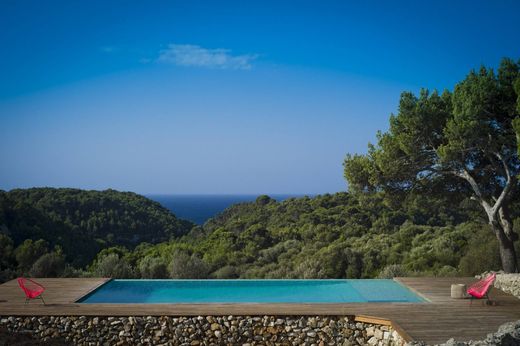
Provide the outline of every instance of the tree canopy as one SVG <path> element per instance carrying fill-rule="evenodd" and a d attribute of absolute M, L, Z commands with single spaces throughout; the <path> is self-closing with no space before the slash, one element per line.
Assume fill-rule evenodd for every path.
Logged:
<path fill-rule="evenodd" d="M 503 59 L 497 72 L 483 67 L 478 71 L 471 71 L 464 80 L 457 84 L 453 92 L 445 91 L 441 94 L 423 89 L 417 96 L 405 91 L 400 98 L 398 113 L 390 117 L 390 129 L 384 133 L 378 133 L 376 145 L 370 145 L 367 155 L 348 155 L 344 163 L 346 178 L 352 191 L 365 192 L 384 191 L 397 196 L 410 191 L 452 195 L 457 201 L 469 196 L 481 206 L 494 233 L 498 239 L 503 268 L 509 272 L 517 272 L 518 266 L 514 243 L 518 239 L 513 227 L 509 208 L 513 195 L 518 189 L 518 175 L 520 171 L 520 164 L 518 152 L 519 108 L 517 91 L 520 84 L 519 64 L 510 59 Z"/>
<path fill-rule="evenodd" d="M 6 192 L 0 191 L 0 232 L 9 235 L 15 246 L 28 242 L 24 253 L 16 256 L 30 256 L 29 260 L 20 262 L 24 268 L 31 265 L 34 256 L 39 257 L 49 246 L 60 245 L 66 257 L 75 265 L 83 266 L 89 263 L 102 248 L 121 245 L 129 247 L 133 247 L 143 242 L 156 243 L 187 234 L 194 225 L 190 222 L 176 218 L 171 212 L 156 202 L 134 193 L 111 190 L 101 191 L 88 191 L 75 189 L 32 188 L 30 189 L 17 189 Z M 39 239 L 45 240 L 45 249 L 41 251 L 32 250 L 33 242 Z M 29 250 L 39 252 L 35 255 L 25 252 Z"/>

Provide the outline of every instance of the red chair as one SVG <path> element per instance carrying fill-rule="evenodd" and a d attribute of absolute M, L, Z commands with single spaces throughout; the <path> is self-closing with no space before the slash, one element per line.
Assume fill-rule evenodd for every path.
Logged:
<path fill-rule="evenodd" d="M 492 273 L 485 278 L 475 283 L 468 287 L 467 292 L 470 296 L 471 300 L 470 305 L 473 299 L 479 299 L 486 298 L 489 302 L 489 298 L 488 294 L 496 278 L 496 273 Z"/>
<path fill-rule="evenodd" d="M 32 299 L 41 299 L 44 305 L 45 303 L 42 294 L 45 290 L 44 286 L 38 283 L 33 280 L 21 277 L 17 279 L 17 280 L 20 287 L 24 292 L 26 296 L 25 304 L 26 304 Z"/>

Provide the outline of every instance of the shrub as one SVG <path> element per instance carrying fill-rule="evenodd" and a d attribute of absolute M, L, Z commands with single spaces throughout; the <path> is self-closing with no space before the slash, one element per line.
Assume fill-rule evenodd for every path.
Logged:
<path fill-rule="evenodd" d="M 178 279 L 203 279 L 208 277 L 209 273 L 209 269 L 207 265 L 204 261 L 194 254 L 191 256 L 185 252 L 176 252 L 173 256 L 172 261 L 170 265 L 170 274 L 171 278 Z"/>
<path fill-rule="evenodd" d="M 11 238 L 5 234 L 1 233 L 0 234 L 0 269 L 7 267 L 10 267 L 12 263 L 13 251 L 13 242 Z"/>
<path fill-rule="evenodd" d="M 8 281 L 17 277 L 18 276 L 16 272 L 14 270 L 10 269 L 3 269 L 5 270 L 0 270 L 0 284 Z"/>
<path fill-rule="evenodd" d="M 48 252 L 48 243 L 41 239 L 34 241 L 31 239 L 26 239 L 23 243 L 16 248 L 15 253 L 16 260 L 20 268 L 24 271 L 29 270 L 34 263 L 42 256 Z"/>
<path fill-rule="evenodd" d="M 455 268 L 451 266 L 445 265 L 447 266 L 444 266 L 436 272 L 436 276 L 441 277 L 455 277 L 459 275 L 458 270 Z"/>
<path fill-rule="evenodd" d="M 133 278 L 133 270 L 129 263 L 123 258 L 114 253 L 112 253 L 98 259 L 98 260 L 93 271 L 95 275 L 100 277 L 121 278 Z"/>
<path fill-rule="evenodd" d="M 327 278 L 325 271 L 322 268 L 322 264 L 320 260 L 312 258 L 309 258 L 296 265 L 294 272 L 296 278 L 307 279 L 320 279 Z"/>
<path fill-rule="evenodd" d="M 487 227 L 483 227 L 469 242 L 466 254 L 461 259 L 459 265 L 459 271 L 464 276 L 473 276 L 486 271 L 502 269 L 500 260 L 498 243 L 495 237 Z"/>
<path fill-rule="evenodd" d="M 33 265 L 30 271 L 30 275 L 34 277 L 61 277 L 65 268 L 65 261 L 64 257 L 61 253 L 57 252 L 52 252 L 42 255 Z"/>
<path fill-rule="evenodd" d="M 217 279 L 234 279 L 239 277 L 240 276 L 235 266 L 228 265 L 219 269 L 213 273 L 213 277 Z"/>
<path fill-rule="evenodd" d="M 379 272 L 378 278 L 385 279 L 391 279 L 395 277 L 402 277 L 407 276 L 409 275 L 408 271 L 404 269 L 401 265 L 397 264 L 393 264 L 387 266 Z"/>
<path fill-rule="evenodd" d="M 138 267 L 141 278 L 148 279 L 163 279 L 168 277 L 168 273 L 167 266 L 161 258 L 155 257 L 147 256 L 140 262 Z"/>
<path fill-rule="evenodd" d="M 67 278 L 89 277 L 93 276 L 91 272 L 86 271 L 82 269 L 75 268 L 71 265 L 70 264 L 66 264 L 63 272 L 61 276 Z"/>

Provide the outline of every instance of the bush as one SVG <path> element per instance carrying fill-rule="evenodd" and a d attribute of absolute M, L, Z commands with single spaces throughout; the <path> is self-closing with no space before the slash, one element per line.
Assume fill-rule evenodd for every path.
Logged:
<path fill-rule="evenodd" d="M 294 273 L 296 278 L 307 279 L 322 279 L 327 278 L 325 271 L 322 268 L 322 264 L 320 260 L 311 258 L 305 260 L 301 263 L 297 264 Z"/>
<path fill-rule="evenodd" d="M 501 269 L 501 263 L 499 255 L 499 248 L 498 243 L 494 235 L 487 227 L 484 227 L 469 241 L 467 253 L 461 258 L 459 265 L 459 271 L 464 276 L 473 276 L 488 271 Z"/>
<path fill-rule="evenodd" d="M 459 276 L 458 270 L 455 268 L 451 266 L 443 266 L 441 269 L 436 272 L 436 276 L 441 277 L 455 277 Z"/>
<path fill-rule="evenodd" d="M 0 269 L 7 268 L 5 267 L 9 267 L 12 265 L 13 255 L 13 244 L 14 244 L 11 238 L 5 234 L 1 233 L 0 234 Z"/>
<path fill-rule="evenodd" d="M 209 273 L 209 269 L 207 265 L 204 261 L 194 254 L 191 256 L 184 252 L 176 252 L 173 256 L 172 261 L 170 265 L 170 274 L 171 278 L 178 279 L 203 279 L 208 277 Z"/>
<path fill-rule="evenodd" d="M 10 269 L 3 269 L 5 270 L 0 270 L 0 284 L 8 281 L 17 277 L 18 276 L 16 272 L 14 270 Z"/>
<path fill-rule="evenodd" d="M 63 272 L 61 276 L 67 278 L 89 277 L 92 277 L 92 273 L 81 269 L 75 268 L 71 265 L 70 264 L 66 264 Z"/>
<path fill-rule="evenodd" d="M 213 273 L 213 277 L 217 279 L 234 279 L 239 278 L 239 274 L 236 267 L 234 266 L 228 265 L 221 268 Z"/>
<path fill-rule="evenodd" d="M 57 252 L 52 252 L 43 255 L 34 263 L 30 271 L 30 275 L 34 277 L 59 277 L 63 274 L 65 267 L 65 261 L 64 257 L 61 253 Z"/>
<path fill-rule="evenodd" d="M 127 261 L 123 258 L 114 253 L 111 253 L 99 259 L 96 264 L 93 272 L 97 276 L 101 277 L 120 278 L 130 278 L 134 277 L 133 269 Z"/>
<path fill-rule="evenodd" d="M 408 271 L 398 264 L 393 264 L 387 266 L 379 272 L 378 278 L 385 279 L 392 279 L 395 277 L 402 277 L 407 276 L 409 275 Z"/>
<path fill-rule="evenodd" d="M 19 268 L 24 271 L 29 270 L 34 263 L 42 256 L 48 252 L 48 243 L 42 239 L 35 241 L 31 239 L 26 239 L 23 243 L 16 248 L 15 253 L 16 261 L 18 262 Z"/>
<path fill-rule="evenodd" d="M 140 262 L 138 267 L 141 278 L 146 279 L 161 279 L 168 278 L 168 273 L 167 266 L 161 258 L 155 257 L 147 256 Z"/>

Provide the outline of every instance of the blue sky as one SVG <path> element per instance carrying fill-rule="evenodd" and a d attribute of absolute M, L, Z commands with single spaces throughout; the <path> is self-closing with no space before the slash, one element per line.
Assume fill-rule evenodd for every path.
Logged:
<path fill-rule="evenodd" d="M 407 90 L 418 91 L 420 87 L 449 89 L 471 69 L 484 65 L 496 67 L 502 57 L 520 58 L 518 17 L 520 1 L 392 1 L 204 1 L 4 1 L 0 2 L 0 160 L 0 189 L 37 186 L 74 187 L 90 189 L 112 188 L 147 193 L 322 193 L 346 190 L 341 164 L 346 153 L 365 153 L 368 141 L 374 141 L 376 130 L 386 130 L 390 113 L 395 112 L 400 92 Z"/>

